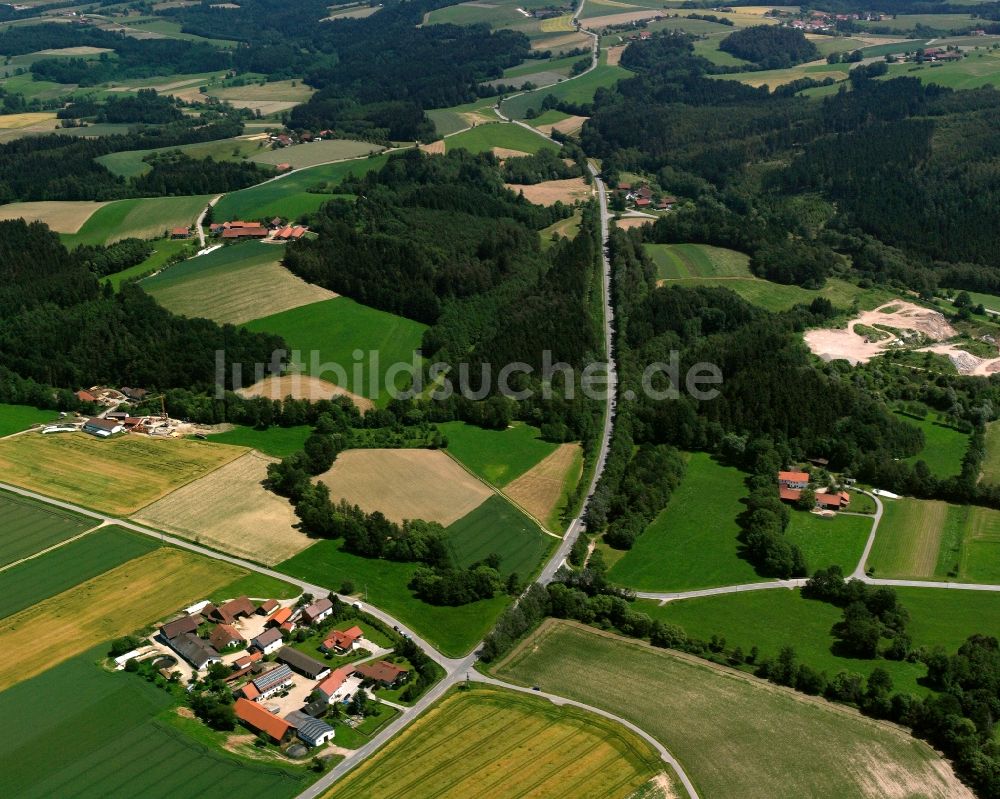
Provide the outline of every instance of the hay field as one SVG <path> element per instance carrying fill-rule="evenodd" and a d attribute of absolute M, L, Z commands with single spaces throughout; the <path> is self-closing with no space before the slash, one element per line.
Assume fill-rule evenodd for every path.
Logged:
<path fill-rule="evenodd" d="M 725 278 L 736 277 L 753 278 L 749 268 L 749 256 L 744 253 L 724 248 L 698 244 L 647 244 L 643 247 L 656 265 L 658 278 L 666 280 L 676 280 L 694 278 Z"/>
<path fill-rule="evenodd" d="M 151 239 L 161 237 L 171 228 L 177 226 L 191 226 L 211 199 L 211 195 L 130 199 L 106 203 L 90 216 L 74 234 L 62 236 L 64 244 L 70 248 L 83 244 L 109 244 L 122 239 L 131 237 Z"/>
<path fill-rule="evenodd" d="M 523 193 L 524 197 L 530 202 L 541 205 L 551 205 L 558 201 L 567 204 L 572 204 L 578 201 L 585 201 L 594 195 L 594 189 L 581 177 L 565 179 L 544 181 L 536 184 L 524 185 L 506 184 L 507 188 L 517 193 Z"/>
<path fill-rule="evenodd" d="M 380 152 L 386 148 L 369 142 L 349 140 L 323 140 L 272 150 L 265 150 L 250 159 L 258 163 L 273 165 L 287 163 L 297 169 L 334 161 L 358 158 L 366 156 L 373 152 Z"/>
<path fill-rule="evenodd" d="M 628 230 L 641 227 L 646 224 L 655 222 L 657 217 L 653 216 L 634 216 L 632 217 L 625 217 L 617 218 L 613 220 L 615 226 L 620 229 L 624 230 Z"/>
<path fill-rule="evenodd" d="M 861 716 L 855 711 L 686 656 L 568 622 L 549 620 L 494 669 L 498 676 L 601 707 L 621 715 L 658 739 L 679 759 L 702 796 L 753 799 L 883 799 L 887 797 L 922 797 L 926 799 L 971 799 L 972 793 L 959 782 L 946 761 L 903 729 Z"/>
<path fill-rule="evenodd" d="M 27 222 L 41 221 L 47 224 L 53 231 L 70 234 L 77 233 L 86 221 L 95 213 L 109 203 L 105 202 L 83 201 L 36 201 L 34 202 L 19 202 L 0 205 L 0 219 L 5 220 L 22 218 Z"/>
<path fill-rule="evenodd" d="M 610 66 L 615 66 L 619 65 L 623 53 L 627 45 L 617 45 L 606 48 L 606 63 Z"/>
<path fill-rule="evenodd" d="M 298 399 L 306 399 L 314 402 L 323 399 L 330 399 L 336 396 L 346 396 L 362 411 L 375 408 L 374 402 L 368 398 L 352 393 L 341 387 L 327 381 L 307 375 L 295 373 L 274 377 L 267 377 L 248 387 L 239 389 L 235 392 L 245 397 L 263 397 L 275 400 L 281 400 L 288 396 Z"/>
<path fill-rule="evenodd" d="M 112 514 L 129 515 L 171 491 L 218 468 L 243 454 L 245 449 L 187 439 L 155 439 L 137 435 L 129 435 L 101 440 L 81 432 L 45 436 L 40 433 L 30 433 L 0 441 L 0 469 L 5 481 L 54 497 Z"/>
<path fill-rule="evenodd" d="M 571 14 L 567 14 L 557 17 L 551 18 L 544 20 L 540 23 L 540 30 L 545 33 L 568 32 L 576 31 L 573 22 L 573 18 Z"/>
<path fill-rule="evenodd" d="M 918 579 L 934 579 L 949 509 L 946 502 L 904 498 L 899 500 L 887 500 L 883 502 L 884 513 L 868 563 L 879 577 L 904 577 Z"/>
<path fill-rule="evenodd" d="M 557 33 L 550 36 L 543 36 L 532 39 L 530 47 L 531 50 L 550 50 L 555 54 L 576 49 L 582 47 L 587 47 L 592 40 L 590 36 L 581 32 L 572 32 L 570 33 Z"/>
<path fill-rule="evenodd" d="M 559 512 L 568 495 L 579 481 L 583 469 L 582 451 L 579 444 L 567 443 L 561 445 L 552 453 L 531 469 L 520 476 L 507 485 L 505 492 L 509 497 L 555 532 L 559 532 L 557 523 Z"/>
<path fill-rule="evenodd" d="M 27 113 L 8 114 L 0 115 L 0 130 L 7 130 L 25 128 L 48 122 L 55 122 L 56 116 L 54 112 L 25 112 Z"/>
<path fill-rule="evenodd" d="M 475 153 L 500 150 L 501 154 L 514 154 L 521 155 L 538 153 L 541 149 L 558 149 L 558 145 L 518 125 L 497 122 L 480 125 L 450 137 L 446 141 L 446 150 L 450 152 L 461 147 Z"/>
<path fill-rule="evenodd" d="M 0 650 L 5 653 L 6 667 L 0 675 L 0 691 L 42 672 L 101 642 L 123 635 L 157 620 L 245 574 L 243 569 L 176 549 L 161 548 L 130 561 L 9 617 L 0 622 Z"/>
<path fill-rule="evenodd" d="M 451 799 L 482 796 L 500 799 L 575 797 L 606 799 L 627 796 L 663 770 L 663 763 L 649 744 L 625 728 L 600 717 L 575 708 L 556 706 L 544 699 L 478 685 L 466 691 L 452 691 L 384 749 L 337 784 L 325 799 L 357 799 L 374 796 Z"/>
<path fill-rule="evenodd" d="M 551 135 L 554 130 L 569 135 L 574 135 L 579 132 L 583 125 L 590 117 L 580 116 L 568 116 L 557 121 L 549 123 L 537 124 L 537 118 L 535 121 L 534 127 L 541 132 L 547 135 Z"/>
<path fill-rule="evenodd" d="M 423 152 L 434 155 L 443 155 L 446 151 L 446 147 L 444 139 L 440 139 L 433 142 L 418 145 L 418 148 Z"/>
<path fill-rule="evenodd" d="M 231 104 L 237 108 L 245 108 L 255 111 L 259 110 L 265 116 L 287 110 L 308 100 L 315 91 L 301 81 L 286 80 L 270 82 L 261 85 L 257 84 L 209 89 L 209 94 Z"/>
<path fill-rule="evenodd" d="M 396 521 L 407 519 L 423 519 L 449 525 L 471 512 L 492 495 L 491 490 L 464 470 L 442 451 L 415 449 L 368 449 L 341 452 L 331 469 L 315 478 L 327 484 L 334 502 L 343 498 L 369 512 L 377 510 Z"/>
<path fill-rule="evenodd" d="M 132 518 L 138 521 L 221 551 L 268 565 L 290 558 L 313 543 L 306 535 L 294 528 L 298 521 L 290 502 L 263 487 L 267 466 L 277 460 L 251 451 L 209 474 L 184 486 L 145 508 Z"/>

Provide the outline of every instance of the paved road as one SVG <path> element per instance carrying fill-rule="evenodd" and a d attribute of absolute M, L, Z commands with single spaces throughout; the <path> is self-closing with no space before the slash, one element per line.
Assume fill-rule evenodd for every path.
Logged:
<path fill-rule="evenodd" d="M 865 568 L 872 548 L 874 544 L 878 528 L 884 512 L 884 507 L 880 498 L 875 494 L 865 491 L 858 490 L 859 492 L 870 497 L 874 500 L 876 507 L 876 512 L 874 516 L 871 530 L 861 557 L 856 567 L 850 576 L 856 579 L 865 579 Z"/>

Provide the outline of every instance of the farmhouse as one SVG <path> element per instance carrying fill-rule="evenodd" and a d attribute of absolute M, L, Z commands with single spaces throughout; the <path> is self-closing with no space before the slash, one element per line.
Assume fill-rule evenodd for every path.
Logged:
<path fill-rule="evenodd" d="M 245 724 L 255 730 L 266 733 L 273 740 L 279 743 L 288 738 L 293 727 L 290 723 L 276 716 L 253 702 L 240 698 L 235 703 L 234 710 L 237 717 Z"/>
<path fill-rule="evenodd" d="M 358 642 L 363 636 L 363 632 L 358 626 L 354 626 L 344 631 L 333 631 L 328 638 L 323 641 L 320 647 L 324 652 L 332 651 L 340 655 L 345 654 L 354 650 Z"/>
<path fill-rule="evenodd" d="M 379 662 L 361 664 L 355 668 L 355 674 L 364 680 L 373 682 L 385 687 L 396 687 L 408 673 L 408 670 L 386 661 L 377 661 Z"/>
<path fill-rule="evenodd" d="M 839 492 L 824 492 L 816 494 L 817 505 L 824 509 L 835 510 L 839 510 L 848 506 L 850 502 L 850 495 L 845 491 Z"/>
<path fill-rule="evenodd" d="M 275 694 L 293 685 L 294 681 L 294 675 L 287 665 L 278 665 L 277 667 L 258 676 L 243 688 L 244 696 L 258 702 L 263 701 Z"/>
<path fill-rule="evenodd" d="M 223 230 L 222 234 L 222 238 L 227 239 L 252 238 L 257 239 L 267 238 L 268 231 L 264 226 L 257 225 L 252 227 L 233 227 Z"/>
<path fill-rule="evenodd" d="M 339 701 L 345 701 L 357 691 L 361 682 L 360 678 L 354 676 L 355 666 L 347 665 L 339 668 L 330 673 L 326 678 L 317 684 L 315 690 L 325 696 L 328 704 L 332 704 Z"/>
<path fill-rule="evenodd" d="M 211 633 L 209 637 L 209 642 L 218 650 L 222 650 L 235 645 L 241 645 L 245 644 L 245 640 L 239 632 L 230 624 L 219 624 Z"/>
<path fill-rule="evenodd" d="M 252 602 L 245 596 L 231 600 L 218 607 L 212 606 L 208 606 L 203 611 L 208 618 L 217 622 L 227 624 L 232 624 L 236 619 L 250 616 L 254 614 L 255 608 Z"/>
<path fill-rule="evenodd" d="M 251 645 L 266 656 L 276 651 L 282 647 L 283 643 L 282 635 L 280 630 L 276 628 L 269 628 L 253 639 L 251 641 Z"/>
<path fill-rule="evenodd" d="M 187 239 L 190 233 L 189 229 L 186 227 L 173 227 L 170 232 L 171 239 Z"/>
<path fill-rule="evenodd" d="M 197 671 L 204 669 L 211 663 L 217 663 L 221 661 L 218 651 L 212 646 L 193 633 L 189 632 L 168 640 L 169 645 Z"/>
<path fill-rule="evenodd" d="M 781 471 L 778 473 L 779 495 L 782 500 L 794 502 L 798 500 L 801 494 L 801 491 L 807 487 L 809 482 L 809 474 L 805 472 L 793 471 Z"/>
<path fill-rule="evenodd" d="M 308 228 L 304 226 L 297 225 L 293 226 L 286 226 L 277 231 L 273 234 L 273 238 L 277 240 L 291 240 L 301 238 L 308 230 Z"/>
<path fill-rule="evenodd" d="M 160 632 L 164 640 L 167 641 L 180 635 L 187 633 L 195 632 L 202 621 L 201 615 L 187 615 L 160 626 Z"/>
<path fill-rule="evenodd" d="M 277 659 L 307 678 L 319 680 L 330 674 L 329 667 L 294 648 L 285 646 L 278 652 Z"/>
<path fill-rule="evenodd" d="M 335 732 L 332 726 L 321 720 L 314 718 L 300 711 L 293 711 L 285 716 L 285 720 L 295 727 L 297 737 L 310 747 L 319 746 L 333 739 Z"/>
<path fill-rule="evenodd" d="M 303 608 L 301 612 L 301 619 L 304 624 L 311 625 L 326 618 L 331 615 L 333 608 L 333 602 L 328 598 L 324 597 L 309 605 Z"/>
<path fill-rule="evenodd" d="M 83 427 L 83 431 L 97 437 L 109 437 L 124 430 L 123 425 L 116 420 L 95 417 L 88 420 Z"/>

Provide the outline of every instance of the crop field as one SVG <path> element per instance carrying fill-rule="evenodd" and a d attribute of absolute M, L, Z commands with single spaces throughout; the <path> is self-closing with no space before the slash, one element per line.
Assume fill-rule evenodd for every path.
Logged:
<path fill-rule="evenodd" d="M 265 83 L 261 85 L 256 83 L 243 86 L 219 87 L 209 87 L 208 94 L 232 105 L 236 108 L 244 108 L 259 112 L 264 116 L 280 113 L 308 100 L 315 90 L 300 81 L 285 80 Z"/>
<path fill-rule="evenodd" d="M 239 324 L 336 297 L 335 293 L 304 281 L 279 264 L 284 252 L 284 246 L 255 242 L 244 242 L 217 250 L 170 267 L 143 282 L 141 286 L 163 306 L 179 315 L 209 318 L 219 323 Z"/>
<path fill-rule="evenodd" d="M 0 694 L 0 711 L 19 732 L 0 753 L 0 765 L 6 792 L 21 799 L 48 799 L 59 795 L 92 799 L 116 796 L 142 796 L 151 799 L 199 799 L 217 792 L 221 784 L 243 796 L 289 799 L 301 791 L 305 783 L 303 777 L 279 766 L 235 758 L 217 749 L 209 749 L 165 723 L 165 718 L 176 713 L 169 693 L 129 674 L 107 672 L 94 663 L 105 652 L 103 646 L 66 661 L 51 670 Z M 61 708 L 59 713 L 38 714 L 39 696 Z M 52 757 L 51 742 L 59 741 L 59 757 Z"/>
<path fill-rule="evenodd" d="M 978 21 L 969 14 L 949 14 L 899 14 L 888 20 L 888 24 L 891 28 L 903 31 L 913 30 L 918 26 L 944 31 L 974 27 Z M 864 28 L 886 25 L 886 21 L 878 22 L 859 21 L 858 26 Z"/>
<path fill-rule="evenodd" d="M 0 469 L 6 481 L 51 496 L 113 514 L 129 514 L 180 486 L 205 474 L 240 456 L 245 450 L 194 440 L 160 440 L 134 435 L 100 440 L 83 432 L 47 435 L 32 433 L 0 441 Z"/>
<path fill-rule="evenodd" d="M 80 534 L 98 525 L 94 520 L 11 493 L 0 491 L 0 516 L 3 520 L 3 533 L 0 539 L 0 567 L 34 554 Z"/>
<path fill-rule="evenodd" d="M 235 161 L 242 160 L 263 151 L 264 145 L 262 140 L 255 140 L 242 136 L 233 138 L 151 149 L 123 151 L 100 156 L 94 159 L 114 174 L 129 178 L 145 174 L 151 170 L 151 165 L 144 160 L 147 156 L 158 153 L 179 151 L 192 158 L 199 159 L 210 157 L 217 161 Z"/>
<path fill-rule="evenodd" d="M 504 155 L 536 153 L 543 149 L 557 149 L 558 145 L 518 125 L 496 122 L 497 123 L 482 124 L 446 139 L 446 151 L 463 148 L 475 153 L 488 152 L 498 148 Z"/>
<path fill-rule="evenodd" d="M 881 799 L 888 796 L 917 796 L 940 799 L 973 796 L 954 776 L 946 761 L 902 729 L 860 716 L 854 711 L 799 694 L 699 660 L 570 623 L 549 620 L 495 669 L 498 676 L 588 703 L 621 715 L 658 739 L 679 759 L 701 795 L 708 797 L 740 796 L 749 799 L 795 799 L 806 795 L 818 799 Z"/>
<path fill-rule="evenodd" d="M 63 243 L 70 248 L 84 244 L 94 245 L 109 244 L 122 239 L 131 237 L 148 239 L 161 237 L 171 228 L 177 226 L 191 226 L 212 197 L 206 196 L 165 197 L 121 200 L 105 204 L 90 216 L 75 233 L 62 235 Z"/>
<path fill-rule="evenodd" d="M 591 71 L 581 76 L 541 90 L 514 97 L 503 103 L 502 110 L 508 116 L 518 119 L 524 119 L 529 109 L 541 110 L 540 106 L 545 96 L 551 94 L 564 101 L 576 104 L 583 104 L 592 102 L 594 94 L 598 88 L 613 86 L 617 81 L 632 76 L 631 72 L 619 66 L 612 66 L 602 63 Z"/>
<path fill-rule="evenodd" d="M 311 434 L 312 428 L 308 425 L 298 425 L 290 427 L 273 426 L 263 430 L 243 425 L 238 425 L 224 432 L 211 434 L 211 442 L 255 449 L 264 454 L 274 458 L 283 458 L 301 450 L 307 437 Z"/>
<path fill-rule="evenodd" d="M 313 542 L 295 527 L 299 520 L 288 500 L 264 488 L 268 464 L 277 461 L 254 452 L 247 453 L 209 474 L 178 489 L 150 505 L 134 516 L 135 520 L 230 554 L 268 565 L 290 558 Z"/>
<path fill-rule="evenodd" d="M 380 169 L 387 161 L 386 155 L 352 161 L 314 167 L 254 186 L 224 195 L 215 207 L 214 215 L 216 220 L 253 219 L 266 219 L 276 216 L 295 221 L 304 215 L 315 211 L 332 197 L 330 193 L 310 193 L 311 188 L 318 186 L 331 186 L 352 175 L 359 175 Z"/>
<path fill-rule="evenodd" d="M 504 430 L 489 430 L 461 422 L 446 422 L 437 425 L 447 439 L 447 452 L 481 478 L 499 487 L 503 487 L 533 467 L 556 450 L 559 445 L 541 440 L 539 428 L 517 421 Z"/>
<path fill-rule="evenodd" d="M 464 567 L 480 561 L 494 553 L 501 556 L 500 571 L 505 576 L 515 573 L 523 580 L 534 575 L 539 568 L 543 558 L 554 547 L 555 539 L 542 533 L 535 522 L 501 496 L 494 495 L 447 528 L 450 549 L 457 564 Z"/>
<path fill-rule="evenodd" d="M 42 424 L 59 419 L 57 411 L 39 409 L 31 406 L 0 403 L 0 438 L 26 430 L 37 424 Z"/>
<path fill-rule="evenodd" d="M 562 533 L 562 514 L 582 476 L 583 468 L 583 454 L 579 444 L 565 443 L 531 469 L 507 485 L 505 493 L 537 519 L 541 520 L 549 530 L 558 534 Z"/>
<path fill-rule="evenodd" d="M 488 796 L 498 799 L 568 796 L 613 799 L 626 796 L 662 770 L 663 763 L 649 744 L 620 725 L 576 708 L 556 706 L 546 700 L 500 689 L 476 686 L 468 691 L 452 691 L 371 760 L 363 764 L 326 796 L 330 799 L 354 799 L 377 796 L 420 799 L 429 796 L 457 799 L 474 796 Z"/>
<path fill-rule="evenodd" d="M 594 195 L 594 189 L 581 177 L 546 181 L 535 184 L 528 185 L 506 184 L 509 189 L 524 196 L 530 202 L 542 205 L 552 205 L 558 201 L 570 205 L 578 201 L 585 201 Z"/>
<path fill-rule="evenodd" d="M 275 568 L 282 572 L 336 590 L 346 580 L 353 582 L 355 589 L 366 597 L 366 601 L 399 619 L 445 654 L 452 657 L 464 655 L 491 629 L 498 615 L 509 601 L 509 597 L 501 596 L 455 607 L 430 605 L 416 598 L 407 587 L 418 564 L 357 557 L 341 550 L 341 541 L 322 540 Z"/>
<path fill-rule="evenodd" d="M 924 434 L 925 443 L 923 449 L 914 456 L 905 460 L 912 464 L 922 459 L 935 475 L 942 478 L 958 475 L 961 470 L 961 464 L 968 448 L 969 436 L 959 430 L 930 418 L 918 419 L 912 416 L 900 413 L 899 416 L 907 423 L 921 429 Z"/>
<path fill-rule="evenodd" d="M 462 130 L 469 126 L 469 122 L 459 113 L 450 109 L 436 109 L 425 112 L 434 124 L 438 134 L 442 136 L 452 134 Z"/>
<path fill-rule="evenodd" d="M 26 112 L 28 113 L 4 114 L 0 115 L 0 130 L 6 130 L 23 128 L 32 126 L 42 122 L 56 123 L 56 116 L 54 112 Z"/>
<path fill-rule="evenodd" d="M 300 353 L 306 374 L 324 379 L 353 393 L 377 401 L 388 401 L 390 393 L 387 370 L 395 364 L 413 364 L 427 325 L 360 304 L 346 297 L 337 297 L 256 319 L 245 325 L 252 331 L 273 333 L 281 336 L 291 349 Z M 353 358 L 355 350 L 361 350 L 365 356 L 360 363 Z M 331 364 L 341 366 L 344 374 L 336 374 Z M 355 364 L 361 367 L 361 375 L 355 375 Z M 377 358 L 377 368 L 370 368 L 373 358 Z M 311 363 L 313 354 L 319 359 L 316 364 Z M 316 373 L 314 366 L 319 367 L 320 373 Z"/>
<path fill-rule="evenodd" d="M 34 202 L 22 202 L 0 205 L 0 219 L 7 220 L 22 218 L 27 222 L 44 221 L 53 231 L 70 234 L 76 233 L 89 218 L 109 203 L 89 201 L 38 201 Z"/>
<path fill-rule="evenodd" d="M 569 115 L 556 111 L 550 110 L 532 120 L 530 124 L 544 134 L 551 135 L 554 130 L 571 135 L 577 134 L 589 117 Z"/>
<path fill-rule="evenodd" d="M 858 564 L 871 529 L 873 519 L 866 517 L 838 515 L 832 518 L 793 509 L 785 534 L 788 540 L 800 547 L 806 559 L 809 573 L 833 565 L 839 565 L 846 574 L 850 574 Z"/>
<path fill-rule="evenodd" d="M 447 23 L 459 25 L 486 23 L 493 28 L 508 28 L 517 26 L 532 21 L 516 10 L 519 4 L 522 8 L 529 9 L 538 5 L 533 3 L 521 4 L 507 0 L 499 0 L 489 3 L 469 2 L 437 9 L 426 15 L 424 24 L 442 24 Z"/>
<path fill-rule="evenodd" d="M 737 538 L 740 532 L 736 519 L 744 508 L 741 501 L 747 492 L 744 482 L 745 475 L 737 469 L 719 464 L 703 453 L 693 453 L 688 456 L 686 475 L 667 506 L 637 539 L 634 545 L 609 571 L 609 579 L 618 584 L 641 590 L 682 590 L 761 581 L 750 563 L 739 557 L 740 544 Z"/>
<path fill-rule="evenodd" d="M 160 544 L 154 539 L 113 526 L 106 526 L 52 551 L 0 571 L 0 618 L 9 616 L 94 577 L 127 561 L 159 548 Z"/>
<path fill-rule="evenodd" d="M 349 398 L 357 408 L 364 411 L 375 407 L 375 403 L 368 399 L 352 393 L 330 382 L 298 373 L 289 373 L 278 376 L 269 376 L 246 387 L 237 389 L 236 393 L 245 397 L 262 397 L 274 400 L 281 400 L 288 396 L 298 399 L 306 399 L 313 402 L 343 396 Z"/>
<path fill-rule="evenodd" d="M 273 150 L 266 150 L 251 158 L 257 163 L 273 165 L 287 163 L 296 169 L 314 166 L 328 162 L 364 157 L 373 152 L 381 152 L 384 147 L 368 142 L 349 140 L 321 140 Z"/>
<path fill-rule="evenodd" d="M 986 452 L 983 464 L 981 479 L 982 483 L 993 484 L 1000 483 L 1000 422 L 990 422 L 986 428 Z"/>
<path fill-rule="evenodd" d="M 504 79 L 530 75 L 539 71 L 558 72 L 567 75 L 575 63 L 585 56 L 573 56 L 555 57 L 547 59 L 531 59 L 522 64 L 504 70 Z"/>
<path fill-rule="evenodd" d="M 8 655 L 7 668 L 0 676 L 0 692 L 98 644 L 124 634 L 157 620 L 246 573 L 243 569 L 173 548 L 161 548 L 127 562 L 0 621 L 0 646 Z"/>
<path fill-rule="evenodd" d="M 315 478 L 326 483 L 335 502 L 343 498 L 369 512 L 380 511 L 387 517 L 399 522 L 405 519 L 424 519 L 448 526 L 471 512 L 493 495 L 489 488 L 470 475 L 442 451 L 419 449 L 357 449 L 342 452 L 329 470 Z"/>
<path fill-rule="evenodd" d="M 644 248 L 656 265 L 658 277 L 665 280 L 672 280 L 692 278 L 705 278 L 752 277 L 749 270 L 749 256 L 737 251 L 707 245 L 693 244 L 646 244 Z"/>

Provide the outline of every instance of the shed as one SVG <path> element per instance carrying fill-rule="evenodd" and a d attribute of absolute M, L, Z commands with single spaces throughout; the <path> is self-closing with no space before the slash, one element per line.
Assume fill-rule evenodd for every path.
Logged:
<path fill-rule="evenodd" d="M 320 662 L 300 651 L 291 647 L 285 646 L 280 649 L 277 656 L 278 661 L 287 665 L 297 672 L 308 678 L 320 680 L 330 674 L 330 668 L 325 664 Z"/>
<path fill-rule="evenodd" d="M 310 747 L 320 746 L 333 739 L 335 733 L 334 728 L 324 721 L 312 717 L 300 711 L 293 711 L 285 716 L 285 720 L 295 727 L 297 737 Z"/>
<path fill-rule="evenodd" d="M 258 704 L 241 698 L 236 700 L 234 710 L 237 717 L 248 726 L 255 730 L 266 733 L 274 742 L 282 742 L 290 733 L 293 727 L 290 723 L 269 712 Z"/>

